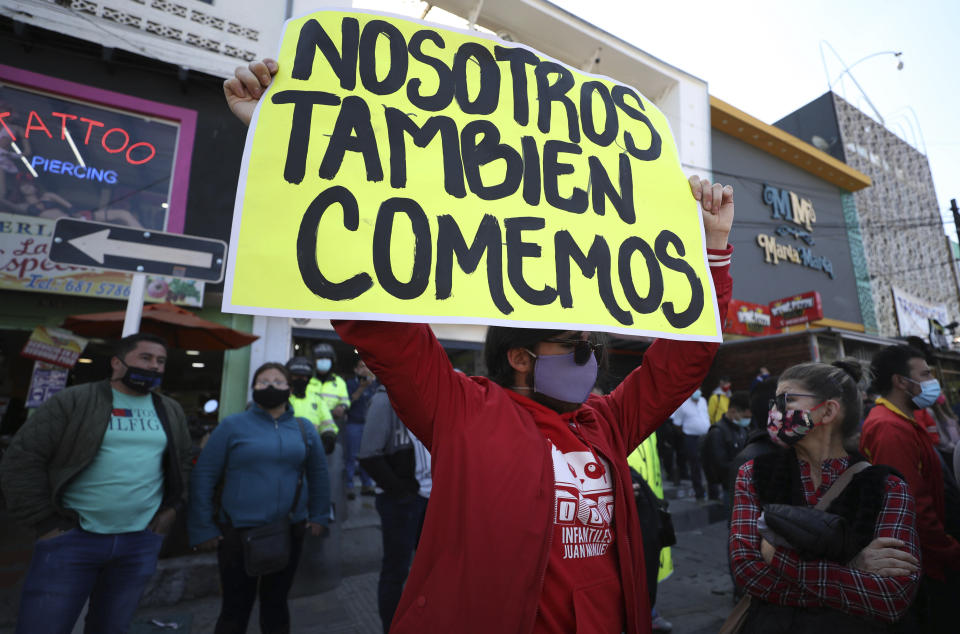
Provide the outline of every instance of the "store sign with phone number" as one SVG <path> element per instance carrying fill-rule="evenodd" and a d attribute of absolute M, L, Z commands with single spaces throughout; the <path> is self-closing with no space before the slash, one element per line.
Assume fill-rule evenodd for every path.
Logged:
<path fill-rule="evenodd" d="M 131 275 L 122 273 L 54 263 L 47 258 L 55 220 L 0 213 L 0 290 L 17 290 L 122 300 L 129 296 Z M 148 275 L 145 299 L 149 302 L 171 302 L 182 305 L 198 307 L 202 306 L 204 282 Z"/>

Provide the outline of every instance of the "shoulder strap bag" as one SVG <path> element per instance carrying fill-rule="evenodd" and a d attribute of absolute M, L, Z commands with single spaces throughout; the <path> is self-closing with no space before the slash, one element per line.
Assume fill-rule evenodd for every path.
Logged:
<path fill-rule="evenodd" d="M 870 466 L 869 462 L 861 461 L 847 468 L 844 472 L 831 486 L 814 508 L 820 510 L 824 510 L 840 495 L 856 474 Z M 736 634 L 741 631 L 745 623 L 754 598 L 746 592 L 730 614 L 719 631 L 719 634 Z"/>

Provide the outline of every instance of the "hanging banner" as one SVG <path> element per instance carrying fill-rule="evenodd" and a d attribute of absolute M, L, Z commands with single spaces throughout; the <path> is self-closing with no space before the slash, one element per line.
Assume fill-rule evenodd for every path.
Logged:
<path fill-rule="evenodd" d="M 69 371 L 65 368 L 37 361 L 34 366 L 25 407 L 29 408 L 38 407 L 49 398 L 66 387 Z"/>
<path fill-rule="evenodd" d="M 32 359 L 68 368 L 73 367 L 82 353 L 88 340 L 63 329 L 41 326 L 35 328 L 21 352 L 21 356 Z"/>
<path fill-rule="evenodd" d="M 705 341 L 721 340 L 712 279 L 707 266 L 701 214 L 690 192 L 666 117 L 638 91 L 607 78 L 579 71 L 525 47 L 473 32 L 445 29 L 382 14 L 324 11 L 286 21 L 278 58 L 279 72 L 259 103 L 248 134 L 236 202 L 223 311 L 302 318 L 346 318 L 584 329 Z"/>
<path fill-rule="evenodd" d="M 823 318 L 823 311 L 821 298 L 819 293 L 815 291 L 808 292 L 773 301 L 769 305 L 769 309 L 772 320 L 772 326 L 777 329 L 819 320 Z"/>
<path fill-rule="evenodd" d="M 918 336 L 922 338 L 929 336 L 930 331 L 929 320 L 933 319 L 942 324 L 950 323 L 949 313 L 945 303 L 933 303 L 895 287 L 891 287 L 899 329 L 899 335 L 904 336 Z"/>
<path fill-rule="evenodd" d="M 749 336 L 762 336 L 776 333 L 777 329 L 773 328 L 770 310 L 767 305 L 735 300 L 729 302 L 724 329 L 725 333 Z"/>

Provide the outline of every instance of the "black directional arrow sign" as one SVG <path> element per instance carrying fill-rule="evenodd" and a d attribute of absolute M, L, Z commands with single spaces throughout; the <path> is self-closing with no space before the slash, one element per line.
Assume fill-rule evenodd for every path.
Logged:
<path fill-rule="evenodd" d="M 215 283 L 222 280 L 227 246 L 223 241 L 101 223 L 62 218 L 56 222 L 49 258 L 52 262 L 135 273 L 142 273 L 191 279 Z"/>

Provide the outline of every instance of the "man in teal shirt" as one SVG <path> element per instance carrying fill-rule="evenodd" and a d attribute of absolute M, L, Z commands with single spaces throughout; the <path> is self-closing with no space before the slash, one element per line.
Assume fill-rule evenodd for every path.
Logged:
<path fill-rule="evenodd" d="M 31 564 L 24 583 L 16 632 L 69 632 L 88 598 L 89 604 L 85 633 L 126 632 L 147 583 L 154 572 L 163 540 L 184 501 L 185 472 L 189 467 L 190 438 L 183 411 L 176 401 L 153 392 L 161 382 L 168 351 L 162 339 L 149 334 L 135 334 L 121 340 L 111 360 L 111 379 L 64 389 L 40 406 L 17 433 L 0 466 L 3 490 L 10 514 L 38 535 Z"/>

